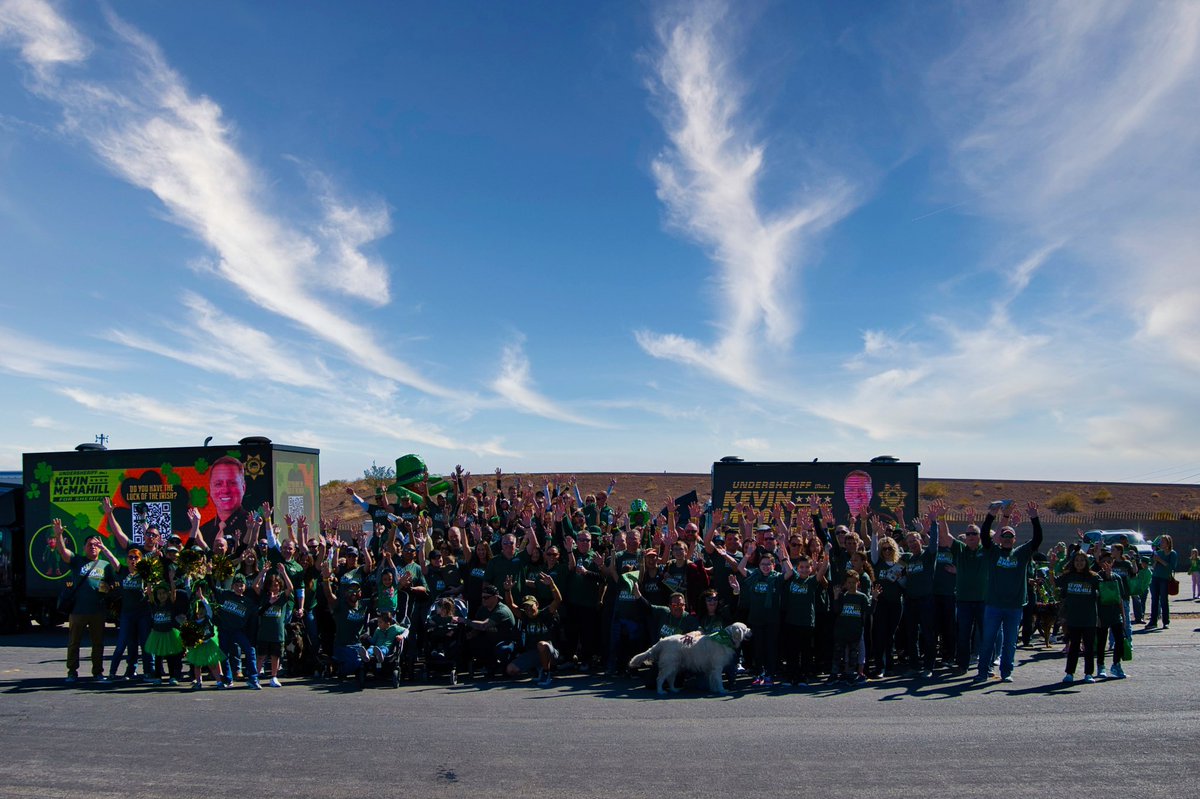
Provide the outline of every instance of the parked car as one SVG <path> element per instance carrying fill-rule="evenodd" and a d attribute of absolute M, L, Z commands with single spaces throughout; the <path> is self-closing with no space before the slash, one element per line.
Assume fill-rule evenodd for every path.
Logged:
<path fill-rule="evenodd" d="M 1115 543 L 1124 544 L 1126 551 L 1134 550 L 1143 561 L 1152 559 L 1153 553 L 1153 545 L 1147 541 L 1141 532 L 1127 529 L 1119 530 L 1092 530 L 1085 532 L 1083 538 L 1088 546 L 1099 540 L 1105 546 L 1110 546 Z"/>

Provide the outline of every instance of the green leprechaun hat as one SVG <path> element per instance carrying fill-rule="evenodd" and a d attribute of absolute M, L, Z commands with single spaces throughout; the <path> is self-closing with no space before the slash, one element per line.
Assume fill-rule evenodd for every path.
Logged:
<path fill-rule="evenodd" d="M 636 526 L 645 525 L 649 519 L 649 515 L 647 502 L 643 499 L 635 499 L 630 503 L 629 518 L 630 524 Z"/>
<path fill-rule="evenodd" d="M 388 489 L 389 493 L 395 495 L 398 501 L 406 497 L 410 498 L 413 502 L 418 503 L 424 498 L 406 487 L 420 482 L 427 475 L 427 466 L 420 456 L 413 454 L 408 454 L 397 459 L 395 467 L 396 483 Z M 451 490 L 451 484 L 443 478 L 429 474 L 427 490 L 430 497 Z"/>

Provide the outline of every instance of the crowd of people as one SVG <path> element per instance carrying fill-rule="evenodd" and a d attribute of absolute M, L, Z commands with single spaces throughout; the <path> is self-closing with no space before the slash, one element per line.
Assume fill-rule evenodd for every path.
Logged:
<path fill-rule="evenodd" d="M 1063 681 L 1074 681 L 1082 657 L 1082 681 L 1125 677 L 1134 624 L 1169 626 L 1169 585 L 1179 564 L 1170 536 L 1162 536 L 1149 563 L 1121 545 L 1079 541 L 1041 552 L 1043 536 L 1036 503 L 995 502 L 956 533 L 949 528 L 945 502 L 932 502 L 922 517 L 905 521 L 878 509 L 839 521 L 825 497 L 761 509 L 741 504 L 728 510 L 665 501 L 657 514 L 638 498 L 626 510 L 612 505 L 614 487 L 583 495 L 574 477 L 538 487 L 503 475 L 473 485 L 461 467 L 453 473 L 451 491 L 430 497 L 423 482 L 394 502 L 381 490 L 368 500 L 346 490 L 371 520 L 349 541 L 335 520 L 324 520 L 314 531 L 303 516 L 274 526 L 271 506 L 240 514 L 245 524 L 202 529 L 194 508 L 188 535 L 167 534 L 149 526 L 131 540 L 105 502 L 108 537 L 87 536 L 81 553 L 71 552 L 58 519 L 52 544 L 72 571 L 66 680 L 77 681 L 84 633 L 90 637 L 92 678 L 176 685 L 281 687 L 286 678 L 352 677 L 360 686 L 369 678 L 474 680 L 531 678 L 544 687 L 568 671 L 603 673 L 607 678 L 657 681 L 653 665 L 639 669 L 630 656 L 671 635 L 687 647 L 705 637 L 731 649 L 738 648 L 728 631 L 736 621 L 750 628 L 745 643 L 730 659 L 724 679 L 765 688 L 804 686 L 820 680 L 849 684 L 894 677 L 1013 679 L 1018 643 L 1062 646 L 1066 657 Z M 106 662 L 102 646 L 106 617 L 117 619 L 117 645 Z M 1200 555 L 1191 551 L 1193 595 L 1200 598 Z M 1025 520 L 1031 535 L 1019 543 Z"/>

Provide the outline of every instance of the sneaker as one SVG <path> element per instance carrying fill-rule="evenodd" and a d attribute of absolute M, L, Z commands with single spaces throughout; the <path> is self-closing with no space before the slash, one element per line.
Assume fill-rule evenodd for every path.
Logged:
<path fill-rule="evenodd" d="M 776 686 L 772 678 L 767 676 L 762 679 L 760 686 L 769 688 Z"/>
<path fill-rule="evenodd" d="M 274 675 L 268 683 L 269 687 L 277 688 L 282 687 L 281 683 Z"/>
<path fill-rule="evenodd" d="M 855 683 L 859 684 L 866 683 L 867 679 L 865 675 L 860 674 L 855 678 Z"/>
<path fill-rule="evenodd" d="M 79 676 L 74 672 L 70 672 L 65 679 L 65 684 L 73 684 L 77 682 Z"/>
<path fill-rule="evenodd" d="M 93 675 L 93 680 L 100 682 L 108 682 L 111 678 L 106 675 L 102 673 L 101 674 Z"/>
<path fill-rule="evenodd" d="M 1088 683 L 1095 683 L 1096 681 L 1095 677 L 1091 674 L 1086 674 L 1083 679 L 1083 682 Z"/>
<path fill-rule="evenodd" d="M 1157 627 L 1157 623 L 1155 622 L 1146 622 L 1144 626 L 1145 629 L 1153 629 Z"/>
<path fill-rule="evenodd" d="M 1126 675 L 1121 664 L 1114 664 L 1111 670 L 1111 674 L 1113 678 L 1118 679 L 1122 679 L 1126 678 Z"/>
<path fill-rule="evenodd" d="M 764 677 L 760 676 L 753 679 L 751 685 L 754 687 L 759 687 L 763 686 L 764 682 Z"/>
<path fill-rule="evenodd" d="M 260 683 L 257 679 L 251 679 L 247 684 L 250 689 L 257 690 L 262 690 L 262 687 Z"/>
<path fill-rule="evenodd" d="M 1097 670 L 1096 675 L 1096 679 L 1107 679 L 1109 675 L 1104 667 L 1102 667 Z"/>
<path fill-rule="evenodd" d="M 537 682 L 537 686 L 545 688 L 550 687 L 552 683 L 551 676 L 546 672 Z"/>
<path fill-rule="evenodd" d="M 217 681 L 217 688 L 223 690 L 227 689 L 231 686 L 223 680 Z"/>
<path fill-rule="evenodd" d="M 1065 673 L 1062 679 L 1062 683 L 1068 684 L 1073 683 L 1074 679 L 1073 675 L 1069 673 Z"/>
<path fill-rule="evenodd" d="M 926 679 L 932 678 L 934 676 L 934 672 L 931 670 L 927 670 L 922 673 L 922 677 Z"/>
<path fill-rule="evenodd" d="M 458 684 L 457 675 L 456 670 L 451 669 L 450 674 L 450 685 L 454 686 Z"/>
<path fill-rule="evenodd" d="M 1005 683 L 1013 683 L 1014 679 L 1012 675 L 1006 675 L 1001 678 L 1001 681 Z"/>
<path fill-rule="evenodd" d="M 192 681 L 191 690 L 201 690 L 204 684 L 200 680 Z"/>

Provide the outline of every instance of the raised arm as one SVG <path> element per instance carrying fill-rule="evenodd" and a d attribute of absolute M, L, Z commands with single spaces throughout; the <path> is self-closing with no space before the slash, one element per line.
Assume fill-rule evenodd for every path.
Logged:
<path fill-rule="evenodd" d="M 54 540 L 52 543 L 61 558 L 68 563 L 73 559 L 74 553 L 66 546 L 65 539 L 65 532 L 61 520 L 57 518 L 52 520 L 52 526 L 54 533 Z"/>
<path fill-rule="evenodd" d="M 114 507 L 110 499 L 106 497 L 101 500 L 102 509 L 105 515 L 105 519 L 109 530 L 112 534 L 114 539 L 119 547 L 126 550 L 130 545 L 130 540 L 115 517 L 114 511 Z"/>
<path fill-rule="evenodd" d="M 1039 550 L 1043 542 L 1043 532 L 1038 513 L 1039 509 L 1036 502 L 1031 501 L 1027 503 L 1027 511 L 1029 515 L 1033 531 L 1031 542 L 1031 549 L 1035 552 Z"/>

